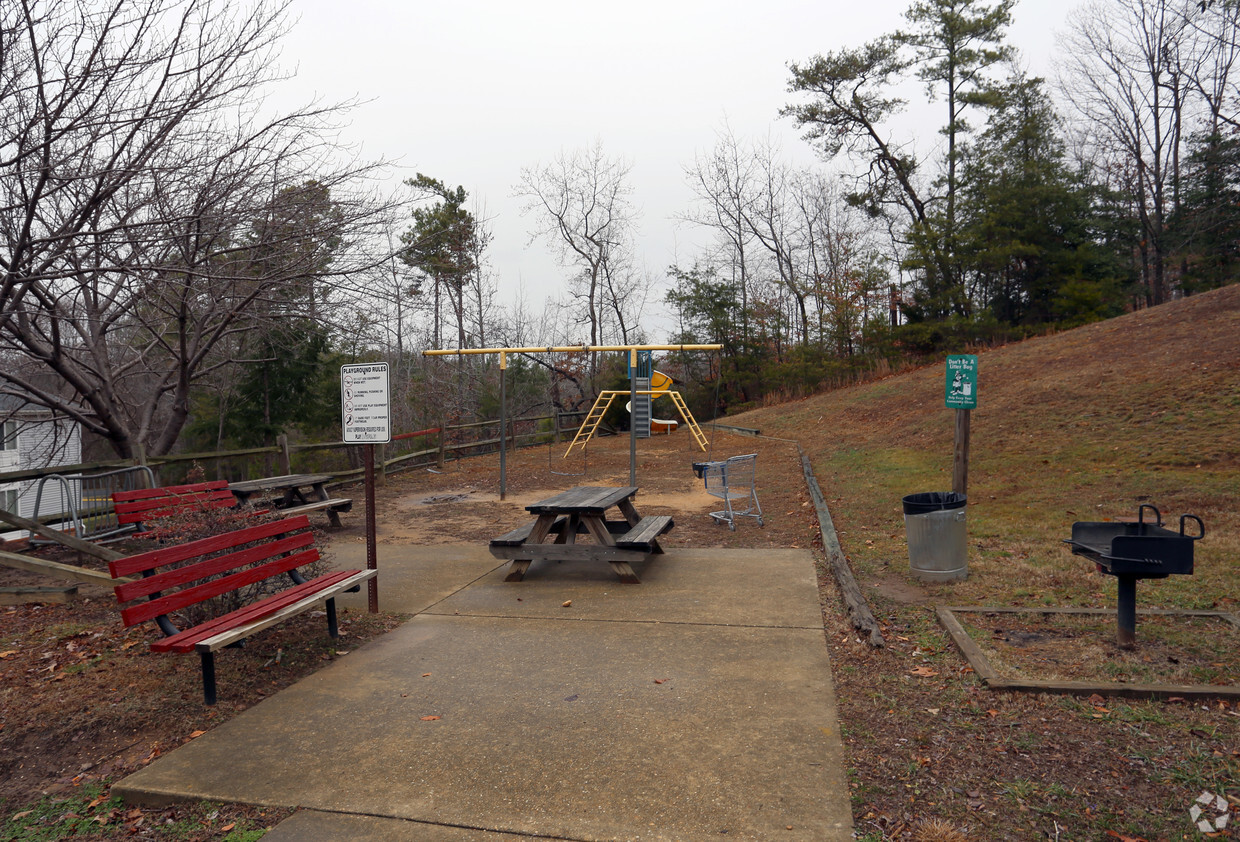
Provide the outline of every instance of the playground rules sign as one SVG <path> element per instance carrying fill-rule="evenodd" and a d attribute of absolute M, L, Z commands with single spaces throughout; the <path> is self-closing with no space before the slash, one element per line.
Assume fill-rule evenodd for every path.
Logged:
<path fill-rule="evenodd" d="M 948 355 L 946 361 L 945 407 L 951 409 L 973 409 L 977 407 L 977 379 L 978 363 L 976 355 Z"/>
<path fill-rule="evenodd" d="M 342 442 L 357 444 L 381 444 L 391 442 L 390 415 L 390 397 L 388 367 L 387 363 L 350 364 L 341 367 L 342 429 Z"/>

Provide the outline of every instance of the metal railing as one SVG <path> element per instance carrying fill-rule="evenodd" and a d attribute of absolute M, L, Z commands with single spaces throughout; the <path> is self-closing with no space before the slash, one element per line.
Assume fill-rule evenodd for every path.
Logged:
<path fill-rule="evenodd" d="M 150 467 L 142 465 L 121 468 L 96 474 L 52 474 L 40 477 L 36 486 L 33 520 L 57 523 L 62 530 L 67 531 L 71 528 L 76 537 L 89 540 L 104 540 L 132 531 L 133 526 L 119 524 L 112 506 L 111 494 L 116 491 L 155 487 L 155 477 Z M 31 544 L 52 543 L 49 539 L 31 535 Z M 55 489 L 55 495 L 47 493 L 49 484 Z M 45 495 L 51 507 L 44 511 Z"/>

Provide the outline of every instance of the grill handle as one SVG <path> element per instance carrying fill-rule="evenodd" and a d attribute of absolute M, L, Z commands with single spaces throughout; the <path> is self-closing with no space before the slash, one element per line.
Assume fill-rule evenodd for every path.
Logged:
<path fill-rule="evenodd" d="M 1187 514 L 1183 514 L 1180 518 L 1180 535 L 1184 537 L 1188 537 L 1192 540 L 1199 540 L 1204 537 L 1204 525 L 1201 519 L 1195 515 Z M 1185 534 L 1185 520 L 1191 520 L 1196 522 L 1198 529 L 1198 534 L 1194 536 L 1189 536 Z"/>
<path fill-rule="evenodd" d="M 1138 521 L 1140 524 L 1144 524 L 1144 511 L 1147 509 L 1151 510 L 1154 514 L 1155 518 L 1155 526 L 1161 527 L 1162 523 L 1161 514 L 1157 507 L 1151 504 L 1140 504 L 1138 511 Z"/>

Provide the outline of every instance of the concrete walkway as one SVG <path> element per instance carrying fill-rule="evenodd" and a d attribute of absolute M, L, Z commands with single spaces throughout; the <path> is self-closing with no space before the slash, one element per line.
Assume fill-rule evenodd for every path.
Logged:
<path fill-rule="evenodd" d="M 113 787 L 113 793 L 140 804 L 196 799 L 304 808 L 263 838 L 272 842 L 331 840 L 712 840 L 725 839 L 843 840 L 852 838 L 849 799 L 812 556 L 803 551 L 676 550 L 636 568 L 643 584 L 622 585 L 606 564 L 534 565 L 522 583 L 505 583 L 502 567 L 483 547 L 437 546 L 418 548 L 380 544 L 380 607 L 417 614 L 411 621 L 167 755 Z M 340 566 L 365 566 L 365 547 L 357 542 L 332 546 Z M 365 611 L 365 592 L 345 603 Z"/>

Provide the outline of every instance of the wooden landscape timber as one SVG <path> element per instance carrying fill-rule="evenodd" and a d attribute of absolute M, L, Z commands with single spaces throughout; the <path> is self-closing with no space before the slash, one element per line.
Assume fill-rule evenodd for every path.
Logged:
<path fill-rule="evenodd" d="M 807 486 L 818 518 L 824 551 L 845 603 L 850 621 L 854 628 L 867 634 L 867 643 L 872 647 L 878 648 L 884 646 L 884 641 L 878 624 L 856 580 L 839 543 L 825 499 L 813 473 L 809 458 L 798 443 L 797 447 L 800 455 Z"/>
<path fill-rule="evenodd" d="M 0 520 L 11 525 L 40 535 L 54 542 L 104 561 L 111 561 L 122 557 L 122 554 L 78 537 L 49 527 L 37 522 L 0 509 Z"/>
<path fill-rule="evenodd" d="M 112 587 L 118 583 L 107 573 L 6 551 L 0 551 L 0 565 L 75 582 Z"/>

